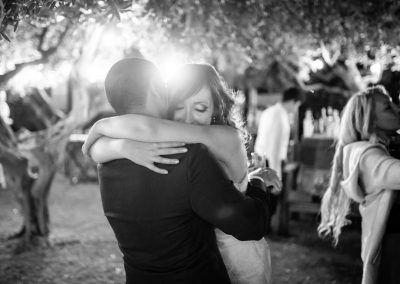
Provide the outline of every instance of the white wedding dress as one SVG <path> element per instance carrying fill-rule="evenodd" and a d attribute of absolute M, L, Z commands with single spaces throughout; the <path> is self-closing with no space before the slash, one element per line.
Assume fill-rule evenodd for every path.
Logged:
<path fill-rule="evenodd" d="M 269 246 L 267 242 L 264 238 L 257 241 L 240 241 L 230 235 L 226 234 L 219 229 L 215 229 L 217 243 L 228 273 L 231 280 L 232 284 L 271 284 L 271 263 Z M 240 187 L 237 185 L 241 192 L 245 192 L 248 183 L 246 183 Z"/>

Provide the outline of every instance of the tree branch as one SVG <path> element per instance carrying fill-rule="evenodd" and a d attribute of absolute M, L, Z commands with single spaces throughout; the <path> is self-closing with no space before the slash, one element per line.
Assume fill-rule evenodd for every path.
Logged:
<path fill-rule="evenodd" d="M 2 117 L 0 115 L 0 145 L 3 144 L 7 145 L 9 147 L 17 147 L 17 140 L 13 132 L 10 127 L 6 124 Z"/>
<path fill-rule="evenodd" d="M 299 15 L 298 11 L 292 9 L 293 3 L 289 1 L 290 3 L 290 4 L 285 0 L 282 1 L 282 2 L 284 6 L 290 14 L 291 15 L 304 27 L 308 26 L 307 25 L 307 23 L 304 19 L 304 18 Z"/>
<path fill-rule="evenodd" d="M 0 115 L 0 158 L 1 164 L 14 170 L 21 170 L 21 162 L 23 158 L 17 147 L 17 140 L 14 134 L 8 125 L 4 121 Z"/>
<path fill-rule="evenodd" d="M 21 64 L 16 64 L 14 69 L 5 73 L 1 75 L 0 76 L 0 86 L 3 86 L 7 84 L 11 78 L 18 74 L 21 71 L 26 67 L 28 66 L 37 65 L 43 63 L 48 59 L 46 58 L 41 58 L 29 62 L 19 63 Z"/>
<path fill-rule="evenodd" d="M 4 5 L 2 0 L 0 0 L 0 28 L 2 25 L 2 23 L 5 16 L 4 9 Z"/>
<path fill-rule="evenodd" d="M 60 34 L 57 41 L 54 45 L 55 46 L 50 47 L 46 50 L 39 50 L 41 53 L 43 58 L 44 57 L 48 57 L 56 52 L 59 47 L 62 43 L 66 35 L 70 28 L 70 24 L 67 24 L 65 28 Z M 45 34 L 47 32 L 46 30 Z"/>
<path fill-rule="evenodd" d="M 46 50 L 43 50 L 43 44 L 45 36 L 48 32 L 48 28 L 44 28 L 39 36 L 39 40 L 38 49 L 41 55 L 41 58 L 37 59 L 27 62 L 16 64 L 14 69 L 0 75 L 0 86 L 4 86 L 8 83 L 10 79 L 16 75 L 26 67 L 45 63 L 48 61 L 49 57 L 55 53 L 58 49 L 62 43 L 66 35 L 70 28 L 70 24 L 67 24 L 64 30 L 60 34 L 56 43 L 54 46 L 50 47 Z"/>
<path fill-rule="evenodd" d="M 45 37 L 48 31 L 48 27 L 44 27 L 41 32 L 38 36 L 39 41 L 38 46 L 38 48 L 37 48 L 39 52 L 43 54 L 44 50 L 43 49 L 43 45 Z"/>

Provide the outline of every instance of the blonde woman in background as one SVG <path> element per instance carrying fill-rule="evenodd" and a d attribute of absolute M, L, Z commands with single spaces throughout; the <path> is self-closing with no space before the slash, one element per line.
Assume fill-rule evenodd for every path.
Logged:
<path fill-rule="evenodd" d="M 353 96 L 348 102 L 343 112 L 340 133 L 336 147 L 329 187 L 323 198 L 321 206 L 321 223 L 318 229 L 321 236 L 332 235 L 336 246 L 343 226 L 347 224 L 346 215 L 348 214 L 351 200 L 357 202 L 362 219 L 362 250 L 361 255 L 363 263 L 363 284 L 384 283 L 400 283 L 400 275 L 397 271 L 400 267 L 400 203 L 397 190 L 400 190 L 400 160 L 391 157 L 387 149 L 391 137 L 400 127 L 400 119 L 397 106 L 392 101 L 383 87 L 378 86 L 369 88 Z"/>

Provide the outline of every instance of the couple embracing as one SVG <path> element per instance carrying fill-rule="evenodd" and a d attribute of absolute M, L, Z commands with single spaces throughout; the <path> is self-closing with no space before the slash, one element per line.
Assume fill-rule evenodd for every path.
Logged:
<path fill-rule="evenodd" d="M 167 88 L 160 77 L 157 69 L 150 61 L 134 58 L 128 58 L 115 63 L 104 80 L 107 99 L 119 116 L 100 120 L 93 126 L 83 147 L 83 152 L 88 153 L 98 163 L 99 179 L 104 212 L 114 232 L 123 255 L 127 283 L 270 283 L 271 272 L 269 247 L 264 237 L 267 233 L 270 216 L 269 190 L 272 186 L 278 189 L 282 186 L 274 171 L 267 169 L 257 169 L 248 175 L 246 150 L 244 144 L 245 131 L 242 126 L 234 97 L 218 73 L 210 64 L 188 64 L 183 66 Z"/>

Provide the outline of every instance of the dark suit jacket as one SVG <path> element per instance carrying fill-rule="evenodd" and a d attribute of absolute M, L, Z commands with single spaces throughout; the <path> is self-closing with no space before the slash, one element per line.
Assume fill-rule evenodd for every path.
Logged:
<path fill-rule="evenodd" d="M 158 174 L 127 160 L 116 160 L 99 166 L 99 180 L 104 211 L 113 229 L 124 257 L 124 262 L 128 283 L 230 283 L 228 276 L 217 246 L 214 231 L 215 227 L 242 240 L 261 239 L 265 234 L 268 212 L 267 202 L 265 192 L 258 187 L 249 186 L 246 197 L 237 191 L 231 181 L 227 178 L 219 164 L 203 144 L 187 145 L 188 153 L 179 156 L 180 162 L 177 166 L 168 166 L 169 174 L 165 175 Z"/>

